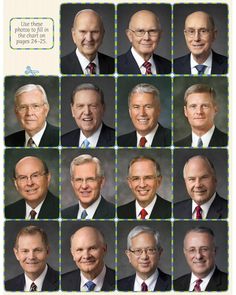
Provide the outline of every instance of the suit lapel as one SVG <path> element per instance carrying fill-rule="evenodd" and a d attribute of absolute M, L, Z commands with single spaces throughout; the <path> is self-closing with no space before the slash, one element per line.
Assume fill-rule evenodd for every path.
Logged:
<path fill-rule="evenodd" d="M 131 74 L 141 74 L 141 72 L 138 66 L 138 65 L 135 60 L 131 52 L 131 51 L 130 49 L 127 53 L 127 64 L 128 72 Z"/>

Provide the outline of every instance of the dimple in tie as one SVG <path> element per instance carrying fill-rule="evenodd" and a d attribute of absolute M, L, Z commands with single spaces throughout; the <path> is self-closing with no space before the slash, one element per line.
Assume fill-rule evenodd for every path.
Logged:
<path fill-rule="evenodd" d="M 84 148 L 88 148 L 90 144 L 90 142 L 86 139 L 85 139 L 82 144 L 81 147 Z"/>
<path fill-rule="evenodd" d="M 35 144 L 32 138 L 29 138 L 28 142 L 27 143 L 27 147 L 35 147 Z"/>
<path fill-rule="evenodd" d="M 141 291 L 148 291 L 148 288 L 146 283 L 144 281 L 141 285 Z"/>
<path fill-rule="evenodd" d="M 143 64 L 143 65 L 146 69 L 145 75 L 151 75 L 152 74 L 151 69 L 151 63 L 147 61 L 146 60 Z"/>
<path fill-rule="evenodd" d="M 196 292 L 201 292 L 201 289 L 200 284 L 204 281 L 202 279 L 198 279 L 198 281 L 197 279 L 195 283 L 194 290 Z"/>
<path fill-rule="evenodd" d="M 204 74 L 205 70 L 207 66 L 200 64 L 201 65 L 197 65 L 195 66 L 198 72 L 198 75 L 200 75 Z"/>
<path fill-rule="evenodd" d="M 96 64 L 92 62 L 88 64 L 90 65 L 87 66 L 88 70 L 89 68 L 90 74 L 96 74 Z"/>
<path fill-rule="evenodd" d="M 140 214 L 139 214 L 141 217 L 141 219 L 145 219 L 145 218 L 148 214 L 146 210 L 143 208 L 140 212 Z"/>
<path fill-rule="evenodd" d="M 202 219 L 202 209 L 199 205 L 198 206 L 197 205 L 195 209 L 196 211 L 196 219 Z"/>
<path fill-rule="evenodd" d="M 30 216 L 31 218 L 29 219 L 35 219 L 35 218 L 37 214 L 38 213 L 34 210 L 31 210 L 30 212 Z"/>
<path fill-rule="evenodd" d="M 93 291 L 96 285 L 95 283 L 91 281 L 87 281 L 85 284 L 88 289 L 88 291 Z"/>
<path fill-rule="evenodd" d="M 140 139 L 139 146 L 141 147 L 145 147 L 145 145 L 147 141 L 145 137 L 141 137 Z"/>
<path fill-rule="evenodd" d="M 202 146 L 203 148 L 203 142 L 201 138 L 202 137 L 199 137 L 197 145 L 197 147 L 201 148 Z"/>
<path fill-rule="evenodd" d="M 81 215 L 81 219 L 85 219 L 86 218 L 88 214 L 87 214 L 86 210 L 83 210 Z"/>
<path fill-rule="evenodd" d="M 38 291 L 37 290 L 37 286 L 33 281 L 30 287 L 30 292 Z"/>

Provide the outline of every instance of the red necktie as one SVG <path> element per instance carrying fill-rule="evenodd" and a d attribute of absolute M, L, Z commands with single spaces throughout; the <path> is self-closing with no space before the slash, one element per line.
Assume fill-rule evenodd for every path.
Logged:
<path fill-rule="evenodd" d="M 35 217 L 37 213 L 36 211 L 32 210 L 31 209 L 30 214 L 31 218 L 29 219 L 35 219 Z"/>
<path fill-rule="evenodd" d="M 196 280 L 194 288 L 195 293 L 196 292 L 200 292 L 201 290 L 200 284 L 204 281 L 201 279 L 197 279 L 199 280 Z"/>
<path fill-rule="evenodd" d="M 145 75 L 151 75 L 152 74 L 151 69 L 151 63 L 147 61 L 146 60 L 143 64 L 143 65 L 146 69 L 146 71 Z"/>
<path fill-rule="evenodd" d="M 141 285 L 141 291 L 148 291 L 148 288 L 145 282 L 144 281 Z"/>
<path fill-rule="evenodd" d="M 145 147 L 145 145 L 147 141 L 145 137 L 141 137 L 140 139 L 139 146 L 141 147 Z"/>
<path fill-rule="evenodd" d="M 141 217 L 141 219 L 145 219 L 145 218 L 148 214 L 146 210 L 143 208 L 140 212 L 140 214 L 139 214 Z"/>
<path fill-rule="evenodd" d="M 196 211 L 196 219 L 202 219 L 202 209 L 199 205 L 198 206 L 197 205 L 195 209 Z"/>
<path fill-rule="evenodd" d="M 87 66 L 88 70 L 89 68 L 90 74 L 96 74 L 96 69 L 95 71 L 96 65 L 96 64 L 92 62 L 88 64 L 90 65 Z"/>

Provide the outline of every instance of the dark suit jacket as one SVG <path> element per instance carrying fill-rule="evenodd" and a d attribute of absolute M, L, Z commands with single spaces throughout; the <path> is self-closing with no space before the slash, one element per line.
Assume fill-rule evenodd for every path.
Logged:
<path fill-rule="evenodd" d="M 81 281 L 80 270 L 76 269 L 78 270 L 76 270 L 63 274 L 61 278 L 61 287 L 63 291 L 80 291 L 80 285 Z M 106 272 L 103 284 L 101 291 L 113 291 L 115 288 L 115 271 L 107 267 L 106 268 Z"/>
<path fill-rule="evenodd" d="M 153 147 L 160 146 L 160 147 L 169 146 L 171 145 L 171 130 L 163 127 L 159 122 L 159 125 L 156 133 L 154 136 L 151 146 Z M 133 132 L 119 136 L 117 139 L 118 143 L 118 147 L 119 146 L 127 147 L 132 146 L 132 147 L 137 146 L 137 136 L 136 131 L 133 131 Z"/>
<path fill-rule="evenodd" d="M 129 51 L 122 55 L 118 56 L 117 66 L 118 68 L 118 73 L 123 74 L 141 74 L 141 72 L 136 61 L 133 56 L 131 50 L 129 50 Z M 153 57 L 156 68 L 157 74 L 169 74 L 171 71 L 171 62 L 168 60 L 158 55 L 154 54 L 153 53 Z"/>
<path fill-rule="evenodd" d="M 73 51 L 73 52 L 61 58 L 61 70 L 62 74 L 83 74 L 83 70 L 82 69 L 79 61 L 76 55 L 75 51 Z M 98 57 L 100 72 L 100 74 L 110 74 L 114 73 L 114 58 L 108 56 L 104 54 L 98 52 Z"/>
<path fill-rule="evenodd" d="M 114 146 L 115 142 L 115 131 L 113 128 L 109 127 L 103 123 L 100 135 L 98 139 L 97 145 L 98 147 L 103 146 Z M 74 146 L 78 147 L 79 143 L 80 135 L 80 130 L 79 128 L 64 134 L 61 138 L 61 142 L 62 146 L 66 146 L 71 147 L 69 146 Z"/>
<path fill-rule="evenodd" d="M 158 268 L 159 274 L 154 290 L 155 291 L 166 291 L 171 290 L 171 276 L 163 272 L 159 269 Z M 117 285 L 119 291 L 132 291 L 134 290 L 135 276 L 136 275 L 134 275 L 118 280 Z"/>
<path fill-rule="evenodd" d="M 38 219 L 48 219 L 58 218 L 59 216 L 59 199 L 53 195 L 53 194 L 48 191 L 47 195 L 39 213 Z M 21 199 L 5 207 L 5 217 L 11 219 L 25 219 L 26 209 L 25 199 Z"/>
<path fill-rule="evenodd" d="M 150 219 L 166 219 L 171 217 L 171 203 L 168 201 L 162 198 L 158 195 L 157 194 L 157 199 L 150 216 Z M 118 207 L 117 211 L 118 217 L 118 218 L 129 219 L 136 219 L 135 200 L 129 203 Z"/>
<path fill-rule="evenodd" d="M 95 219 L 99 219 L 97 218 L 104 219 L 109 219 L 114 218 L 115 214 L 115 208 L 114 204 L 111 203 L 106 200 L 102 197 L 100 202 L 97 208 L 93 217 Z M 62 210 L 62 218 L 68 219 L 72 219 L 77 218 L 78 211 L 79 209 L 79 204 L 72 206 Z"/>
<path fill-rule="evenodd" d="M 217 194 L 213 202 L 210 207 L 207 215 L 207 219 L 220 219 L 227 218 L 228 214 L 228 201 L 224 199 Z M 174 216 L 175 218 L 188 219 L 192 219 L 192 199 L 190 198 L 188 199 L 183 201 L 177 202 L 179 203 L 174 204 Z"/>
<path fill-rule="evenodd" d="M 48 265 L 48 269 L 43 283 L 42 290 L 43 291 L 57 291 L 59 288 L 59 272 L 58 272 L 53 269 Z M 25 279 L 24 274 L 22 274 L 18 276 L 5 282 L 5 289 L 8 291 L 24 291 L 25 281 Z"/>
<path fill-rule="evenodd" d="M 212 60 L 212 67 L 211 74 L 226 74 L 228 71 L 228 59 L 227 57 L 216 53 L 217 52 L 212 51 L 213 55 Z M 173 60 L 174 61 L 174 72 L 177 74 L 191 74 L 190 61 L 190 53 L 186 55 Z"/>
<path fill-rule="evenodd" d="M 39 147 L 45 147 L 58 146 L 59 144 L 59 128 L 52 125 L 47 122 L 47 125 L 40 142 Z M 18 132 L 17 132 L 7 136 L 6 138 L 5 136 L 5 144 L 6 146 L 17 147 L 23 147 L 25 143 L 25 130 L 23 130 Z"/>
<path fill-rule="evenodd" d="M 221 271 L 216 267 L 216 268 L 207 286 L 205 291 L 224 291 L 228 289 L 228 274 Z M 191 273 L 189 273 L 175 280 L 174 281 L 174 290 L 179 291 L 188 291 L 191 278 Z"/>
<path fill-rule="evenodd" d="M 211 139 L 209 143 L 209 147 L 215 147 L 219 146 L 219 147 L 223 146 L 227 146 L 228 144 L 228 138 L 227 134 L 226 134 L 215 127 L 215 129 L 212 135 Z M 180 140 L 175 143 L 175 146 L 183 146 L 183 147 L 187 146 L 191 146 L 192 144 L 192 134 L 190 134 L 190 135 Z"/>

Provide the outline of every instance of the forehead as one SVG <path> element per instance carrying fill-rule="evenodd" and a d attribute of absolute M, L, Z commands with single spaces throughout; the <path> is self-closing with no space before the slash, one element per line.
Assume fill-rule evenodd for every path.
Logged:
<path fill-rule="evenodd" d="M 207 233 L 193 232 L 189 232 L 186 236 L 184 240 L 184 244 L 189 247 L 207 246 L 211 246 L 213 244 L 213 240 L 212 236 L 211 236 Z"/>
<path fill-rule="evenodd" d="M 43 169 L 43 164 L 39 159 L 35 158 L 25 158 L 27 159 L 23 159 L 18 162 L 15 169 L 17 173 L 25 173 L 29 172 L 36 171 Z"/>
<path fill-rule="evenodd" d="M 186 19 L 185 23 L 185 27 L 196 28 L 209 28 L 210 26 L 209 16 L 205 13 L 201 12 L 197 12 L 190 14 Z"/>
<path fill-rule="evenodd" d="M 96 245 L 101 243 L 102 241 L 102 240 L 99 234 L 96 230 L 88 228 L 82 228 L 75 233 L 71 241 L 71 246 L 74 247 L 80 245 L 81 247 L 91 245 Z"/>
<path fill-rule="evenodd" d="M 149 173 L 151 174 L 155 171 L 155 167 L 154 163 L 150 160 L 146 159 L 142 160 L 140 160 L 133 163 L 130 167 L 130 173 L 135 174 L 145 174 Z"/>
<path fill-rule="evenodd" d="M 154 13 L 153 13 L 149 11 L 142 11 L 135 13 L 131 18 L 130 22 L 130 26 L 136 28 L 145 28 L 150 26 L 151 27 L 158 28 L 159 26 L 159 22 L 158 24 L 157 18 Z"/>
<path fill-rule="evenodd" d="M 95 90 L 91 90 L 87 89 L 89 90 L 81 90 L 77 92 L 76 93 L 74 96 L 74 103 L 78 103 L 89 104 L 94 103 L 102 105 L 101 101 L 100 96 Z"/>
<path fill-rule="evenodd" d="M 139 105 L 148 104 L 157 104 L 157 100 L 155 98 L 154 94 L 152 93 L 136 92 L 132 94 L 130 98 L 130 103 L 133 104 L 141 104 Z"/>
<path fill-rule="evenodd" d="M 199 158 L 192 158 L 194 159 L 190 159 L 186 166 L 185 173 L 189 175 L 197 174 L 202 173 L 206 173 L 206 172 L 213 175 L 212 170 L 208 163 L 208 162 L 203 159 Z"/>
<path fill-rule="evenodd" d="M 131 245 L 137 247 L 141 247 L 154 246 L 156 245 L 156 241 L 154 236 L 153 235 L 153 234 L 145 232 L 141 232 L 141 233 L 137 235 L 133 238 L 131 240 Z"/>
<path fill-rule="evenodd" d="M 20 104 L 31 103 L 35 102 L 40 103 L 44 102 L 43 95 L 40 90 L 30 90 L 32 91 L 22 93 L 16 97 L 16 103 Z"/>
<path fill-rule="evenodd" d="M 97 167 L 96 163 L 92 162 L 88 162 L 78 165 L 74 165 L 73 168 L 73 175 L 77 175 L 78 176 L 83 175 L 87 175 L 96 174 L 97 168 Z"/>
<path fill-rule="evenodd" d="M 101 29 L 102 25 L 100 17 L 94 12 L 92 11 L 83 11 L 85 12 L 81 12 L 76 18 L 75 23 L 76 28 L 79 29 L 87 28 L 90 29 Z"/>
<path fill-rule="evenodd" d="M 213 104 L 214 101 L 210 93 L 204 92 L 202 93 L 192 93 L 188 95 L 186 99 L 187 101 L 187 103 L 191 103 L 196 102 L 196 103 L 205 102 Z"/>
<path fill-rule="evenodd" d="M 18 247 L 20 248 L 25 247 L 29 247 L 35 245 L 35 244 L 41 246 L 43 243 L 41 235 L 37 232 L 37 233 L 30 235 L 32 234 L 23 234 L 19 237 L 18 242 Z"/>

